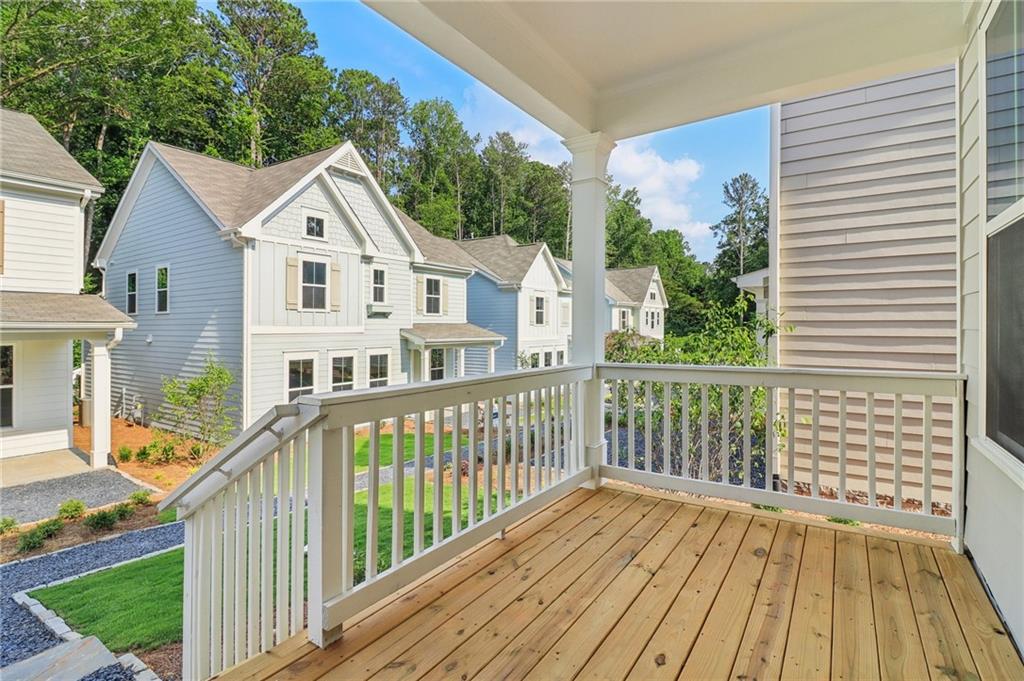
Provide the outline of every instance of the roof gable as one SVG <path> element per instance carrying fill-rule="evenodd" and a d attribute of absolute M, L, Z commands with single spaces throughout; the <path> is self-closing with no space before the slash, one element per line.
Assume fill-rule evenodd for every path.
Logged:
<path fill-rule="evenodd" d="M 606 279 L 626 296 L 626 301 L 634 303 L 644 303 L 652 281 L 657 273 L 657 266 L 649 266 L 647 267 L 613 269 L 606 272 Z"/>

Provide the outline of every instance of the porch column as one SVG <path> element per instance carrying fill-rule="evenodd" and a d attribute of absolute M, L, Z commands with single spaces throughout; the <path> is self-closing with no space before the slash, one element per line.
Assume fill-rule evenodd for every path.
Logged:
<path fill-rule="evenodd" d="M 487 367 L 488 373 L 494 373 L 496 364 L 496 347 L 492 346 L 488 348 L 488 362 Z"/>
<path fill-rule="evenodd" d="M 458 363 L 457 376 L 461 378 L 465 376 L 465 347 L 459 347 L 457 352 L 458 356 Z"/>
<path fill-rule="evenodd" d="M 109 351 L 104 341 L 92 342 L 92 392 L 93 398 L 91 436 L 91 463 L 94 468 L 106 468 L 111 445 L 111 380 L 110 375 L 111 367 Z"/>
<path fill-rule="evenodd" d="M 570 361 L 575 364 L 592 364 L 604 361 L 605 311 L 604 291 L 606 246 L 605 225 L 606 198 L 608 186 L 606 175 L 609 156 L 615 145 L 614 141 L 601 131 L 562 141 L 572 155 L 572 251 L 573 273 L 572 302 L 572 347 Z M 588 486 L 599 486 L 598 467 L 605 459 L 602 387 L 596 378 L 585 382 L 583 393 L 583 440 L 586 464 L 593 470 L 593 478 Z"/>

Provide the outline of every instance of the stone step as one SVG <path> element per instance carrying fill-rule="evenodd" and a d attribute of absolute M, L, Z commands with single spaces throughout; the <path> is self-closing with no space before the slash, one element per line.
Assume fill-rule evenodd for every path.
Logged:
<path fill-rule="evenodd" d="M 115 664 L 117 660 L 98 638 L 91 636 L 76 640 L 68 641 L 46 650 L 32 657 L 0 669 L 0 677 L 5 681 L 76 681 L 102 668 Z"/>

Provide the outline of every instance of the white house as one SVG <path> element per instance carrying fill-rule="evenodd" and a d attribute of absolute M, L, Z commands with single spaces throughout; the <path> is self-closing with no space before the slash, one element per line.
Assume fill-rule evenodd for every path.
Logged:
<path fill-rule="evenodd" d="M 97 295 L 81 295 L 86 254 L 85 233 L 91 201 L 103 191 L 100 185 L 31 115 L 0 108 L 0 136 L 3 148 L 0 154 L 0 458 L 71 448 L 73 441 L 72 349 L 74 340 L 89 340 L 97 387 L 110 384 L 109 352 L 135 323 Z M 106 398 L 92 402 L 92 462 L 95 467 L 106 466 L 110 450 L 110 403 Z"/>
<path fill-rule="evenodd" d="M 137 321 L 138 329 L 128 334 L 113 356 L 114 398 L 144 403 L 148 418 L 159 418 L 162 378 L 195 376 L 209 355 L 226 365 L 237 377 L 233 396 L 243 427 L 273 405 L 311 393 L 381 386 L 462 375 L 466 348 L 482 348 L 485 363 L 504 338 L 467 322 L 466 287 L 474 268 L 468 257 L 393 208 L 350 142 L 257 170 L 159 143 L 149 143 L 145 149 L 96 258 L 108 299 Z"/>
<path fill-rule="evenodd" d="M 606 327 L 612 331 L 634 330 L 642 336 L 656 339 L 660 341 L 664 339 L 665 315 L 669 306 L 657 265 L 635 268 L 622 268 L 607 270 L 605 277 L 605 297 L 607 308 L 605 320 Z M 572 284 L 572 262 L 565 259 L 556 259 L 563 276 Z"/>

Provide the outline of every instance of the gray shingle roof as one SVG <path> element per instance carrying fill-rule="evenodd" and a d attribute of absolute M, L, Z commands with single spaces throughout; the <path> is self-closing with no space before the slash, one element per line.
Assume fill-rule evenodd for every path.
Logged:
<path fill-rule="evenodd" d="M 434 235 L 428 230 L 399 209 L 395 208 L 396 212 L 427 262 L 433 264 L 454 266 L 469 269 L 476 269 L 476 265 L 473 260 L 466 252 L 459 248 L 455 241 Z"/>
<path fill-rule="evenodd" d="M 416 340 L 421 340 L 428 343 L 450 343 L 458 341 L 474 341 L 482 343 L 496 343 L 505 339 L 502 335 L 476 325 L 468 323 L 420 323 L 412 325 L 412 328 L 402 329 L 403 335 L 414 336 Z"/>
<path fill-rule="evenodd" d="M 338 149 L 339 145 L 259 169 L 255 169 L 162 143 L 151 142 L 153 146 L 209 210 L 229 229 L 239 228 L 258 214 Z"/>
<path fill-rule="evenodd" d="M 5 291 L 0 293 L 0 327 L 17 328 L 35 325 L 48 326 L 105 325 L 111 327 L 132 327 L 136 324 L 133 319 L 123 313 L 98 295 Z"/>
<path fill-rule="evenodd" d="M 606 280 L 624 294 L 626 299 L 622 302 L 643 303 L 657 268 L 649 265 L 648 267 L 616 269 L 606 271 Z"/>
<path fill-rule="evenodd" d="M 12 110 L 0 108 L 0 175 L 15 176 L 28 179 L 37 179 L 99 191 L 103 190 L 102 185 L 71 156 L 45 129 L 33 116 Z"/>
<path fill-rule="evenodd" d="M 498 236 L 459 241 L 458 245 L 471 256 L 478 266 L 504 282 L 514 284 L 521 283 L 544 245 L 539 243 L 521 245 L 507 235 Z"/>

